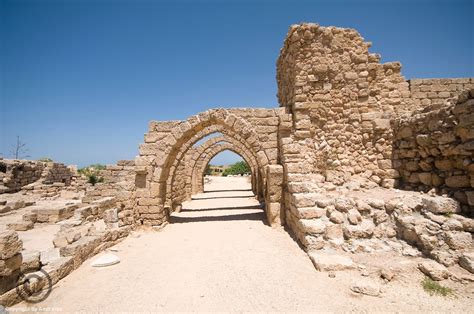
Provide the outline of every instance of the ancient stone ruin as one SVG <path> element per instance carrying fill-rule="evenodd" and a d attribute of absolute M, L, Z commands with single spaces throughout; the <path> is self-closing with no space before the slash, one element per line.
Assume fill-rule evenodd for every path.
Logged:
<path fill-rule="evenodd" d="M 380 55 L 369 52 L 370 45 L 356 30 L 308 24 L 291 25 L 277 61 L 278 108 L 211 109 L 181 121 L 151 121 L 134 161 L 120 161 L 103 171 L 105 183 L 94 186 L 76 183 L 70 202 L 47 200 L 81 179 L 62 165 L 0 160 L 3 183 L 0 189 L 4 194 L 21 191 L 47 190 L 44 200 L 23 208 L 22 227 L 10 221 L 8 229 L 0 234 L 0 304 L 12 304 L 19 301 L 15 289 L 20 270 L 45 268 L 57 282 L 91 256 L 122 239 L 134 228 L 164 228 L 172 213 L 181 209 L 182 203 L 203 190 L 203 176 L 206 166 L 215 155 L 224 150 L 231 150 L 241 155 L 251 168 L 252 191 L 263 204 L 268 223 L 275 227 L 284 226 L 306 250 L 318 270 L 337 270 L 350 267 L 350 263 L 340 263 L 341 257 L 333 252 L 372 252 L 380 250 L 394 250 L 404 255 L 429 257 L 443 269 L 459 264 L 467 277 L 474 272 L 474 161 L 474 78 L 405 80 L 400 62 L 380 63 Z M 47 222 L 59 224 L 51 237 L 51 247 L 41 252 L 22 251 L 22 242 L 17 233 Z M 436 277 L 431 267 L 421 267 L 422 271 Z M 8 199 L 0 206 L 10 206 Z M 330 249 L 333 255 L 325 255 Z"/>

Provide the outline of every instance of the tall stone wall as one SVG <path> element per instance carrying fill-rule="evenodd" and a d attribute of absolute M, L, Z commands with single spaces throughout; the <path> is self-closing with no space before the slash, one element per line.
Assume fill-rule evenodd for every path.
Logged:
<path fill-rule="evenodd" d="M 473 160 L 474 150 L 474 89 L 463 93 L 439 109 L 427 108 L 422 113 L 416 112 L 412 115 L 395 120 L 394 128 L 395 137 L 393 155 L 393 164 L 400 174 L 400 187 L 406 189 L 417 189 L 426 191 L 434 187 L 440 193 L 451 193 L 464 207 L 464 212 L 474 214 L 474 164 Z"/>
<path fill-rule="evenodd" d="M 280 104 L 292 113 L 293 120 L 292 137 L 286 143 L 299 145 L 298 150 L 307 155 L 305 173 L 321 173 L 326 180 L 339 184 L 349 181 L 352 175 L 362 174 L 378 184 L 382 184 L 384 179 L 393 179 L 390 162 L 392 133 L 390 126 L 390 119 L 407 110 L 411 107 L 410 93 L 408 84 L 400 73 L 401 65 L 397 62 L 379 64 L 380 56 L 369 52 L 370 43 L 365 42 L 356 30 L 331 27 L 321 27 L 316 24 L 293 25 L 289 31 L 277 63 L 278 96 Z"/>

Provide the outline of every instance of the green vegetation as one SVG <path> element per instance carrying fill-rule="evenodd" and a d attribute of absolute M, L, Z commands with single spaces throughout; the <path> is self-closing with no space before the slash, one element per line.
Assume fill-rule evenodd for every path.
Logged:
<path fill-rule="evenodd" d="M 251 171 L 249 166 L 245 161 L 241 161 L 234 164 L 230 165 L 230 167 L 224 170 L 223 175 L 224 176 L 233 175 L 237 175 L 250 174 Z"/>
<path fill-rule="evenodd" d="M 38 159 L 38 161 L 45 162 L 52 162 L 54 161 L 50 158 L 48 157 L 45 157 Z"/>
<path fill-rule="evenodd" d="M 212 173 L 212 171 L 211 166 L 213 165 L 208 164 L 207 165 L 204 172 L 205 175 L 211 175 Z"/>
<path fill-rule="evenodd" d="M 100 171 L 106 169 L 106 166 L 101 164 L 93 164 L 86 167 L 79 169 L 78 168 L 78 173 L 88 178 L 88 183 L 95 185 L 96 183 L 100 183 L 104 182 L 104 178 L 100 175 Z"/>
<path fill-rule="evenodd" d="M 453 294 L 453 290 L 451 288 L 445 287 L 441 285 L 437 282 L 427 277 L 425 277 L 421 284 L 424 290 L 431 295 L 437 295 L 446 296 L 451 295 Z"/>

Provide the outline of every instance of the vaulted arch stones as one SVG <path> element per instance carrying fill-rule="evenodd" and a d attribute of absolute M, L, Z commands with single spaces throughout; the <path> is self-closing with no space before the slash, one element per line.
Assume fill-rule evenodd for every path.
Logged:
<path fill-rule="evenodd" d="M 211 158 L 219 152 L 225 150 L 231 150 L 242 156 L 250 164 L 252 171 L 252 180 L 254 191 L 260 199 L 267 203 L 266 197 L 272 183 L 272 179 L 268 172 L 271 167 L 282 168 L 278 164 L 278 131 L 281 120 L 285 118 L 284 109 L 211 109 L 182 121 L 149 122 L 149 129 L 144 138 L 144 143 L 140 145 L 139 154 L 135 160 L 136 170 L 135 216 L 140 223 L 148 225 L 160 225 L 167 220 L 170 213 L 194 192 L 203 189 L 198 179 L 192 180 L 202 174 L 203 168 Z M 202 145 L 194 147 L 197 142 L 213 133 L 221 133 L 222 136 L 208 140 Z M 273 199 L 271 203 L 280 204 L 281 200 Z"/>

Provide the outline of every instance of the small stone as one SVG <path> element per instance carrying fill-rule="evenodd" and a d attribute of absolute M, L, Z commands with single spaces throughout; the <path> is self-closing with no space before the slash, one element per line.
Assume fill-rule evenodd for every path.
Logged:
<path fill-rule="evenodd" d="M 97 258 L 92 261 L 91 266 L 96 267 L 103 267 L 110 266 L 116 264 L 120 262 L 120 258 L 117 256 L 113 254 L 107 253 Z"/>
<path fill-rule="evenodd" d="M 336 224 L 342 224 L 344 221 L 344 214 L 338 211 L 332 211 L 329 217 L 330 221 Z"/>
<path fill-rule="evenodd" d="M 381 278 L 387 280 L 387 281 L 391 281 L 394 278 L 395 274 L 390 269 L 386 269 L 384 268 L 380 270 L 380 274 Z"/>
<path fill-rule="evenodd" d="M 373 282 L 369 281 L 362 281 L 364 282 L 359 282 L 351 286 L 351 290 L 356 293 L 372 296 L 378 296 L 380 293 L 380 289 L 379 285 Z"/>

